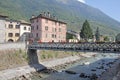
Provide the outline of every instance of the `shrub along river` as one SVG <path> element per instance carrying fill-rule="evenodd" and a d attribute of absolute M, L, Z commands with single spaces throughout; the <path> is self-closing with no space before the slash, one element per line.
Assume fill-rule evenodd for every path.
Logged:
<path fill-rule="evenodd" d="M 79 60 L 78 61 L 63 65 L 56 67 L 52 69 L 49 69 L 45 70 L 35 73 L 32 74 L 34 75 L 30 78 L 33 80 L 95 80 L 100 77 L 111 68 L 113 67 L 114 63 L 116 63 L 117 62 L 119 58 L 119 54 L 115 53 L 97 53 L 97 54 L 91 57 L 86 58 L 84 57 Z M 110 80 L 108 79 L 107 79 L 105 80 Z"/>

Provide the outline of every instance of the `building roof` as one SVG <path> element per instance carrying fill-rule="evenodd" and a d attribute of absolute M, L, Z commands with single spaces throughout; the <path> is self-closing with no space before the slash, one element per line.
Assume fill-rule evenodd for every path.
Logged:
<path fill-rule="evenodd" d="M 9 17 L 0 13 L 0 18 L 7 18 Z"/>
<path fill-rule="evenodd" d="M 52 21 L 59 22 L 64 24 L 68 24 L 67 23 L 59 20 L 54 16 L 53 17 L 48 15 L 42 14 L 39 15 L 30 19 L 31 20 L 39 18 L 44 18 Z"/>
<path fill-rule="evenodd" d="M 20 20 L 21 24 L 30 25 L 32 24 L 24 20 Z"/>
<path fill-rule="evenodd" d="M 6 21 L 13 22 L 19 22 L 20 24 L 20 21 L 11 19 L 7 18 L 9 19 L 6 19 Z"/>

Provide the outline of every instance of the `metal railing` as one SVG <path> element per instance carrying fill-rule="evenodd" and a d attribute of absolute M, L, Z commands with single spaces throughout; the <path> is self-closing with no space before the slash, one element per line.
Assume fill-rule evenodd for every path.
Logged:
<path fill-rule="evenodd" d="M 37 51 L 37 49 L 52 50 L 72 50 L 77 51 L 81 50 L 94 51 L 109 51 L 120 52 L 120 43 L 35 43 L 28 45 L 28 49 L 36 49 Z"/>

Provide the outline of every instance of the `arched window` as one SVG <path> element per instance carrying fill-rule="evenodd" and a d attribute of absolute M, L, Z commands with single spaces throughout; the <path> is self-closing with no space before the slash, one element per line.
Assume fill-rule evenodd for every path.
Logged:
<path fill-rule="evenodd" d="M 14 40 L 10 39 L 9 38 L 8 42 L 14 42 Z"/>

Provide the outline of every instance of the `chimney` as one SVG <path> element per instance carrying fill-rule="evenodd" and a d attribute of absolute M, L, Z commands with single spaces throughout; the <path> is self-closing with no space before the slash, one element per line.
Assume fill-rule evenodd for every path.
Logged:
<path fill-rule="evenodd" d="M 55 16 L 53 16 L 53 19 L 55 19 Z"/>
<path fill-rule="evenodd" d="M 35 18 L 34 14 L 33 16 L 32 14 L 32 18 Z"/>
<path fill-rule="evenodd" d="M 48 12 L 48 16 L 50 19 L 50 12 Z"/>
<path fill-rule="evenodd" d="M 44 12 L 43 15 L 46 16 L 46 12 Z"/>

